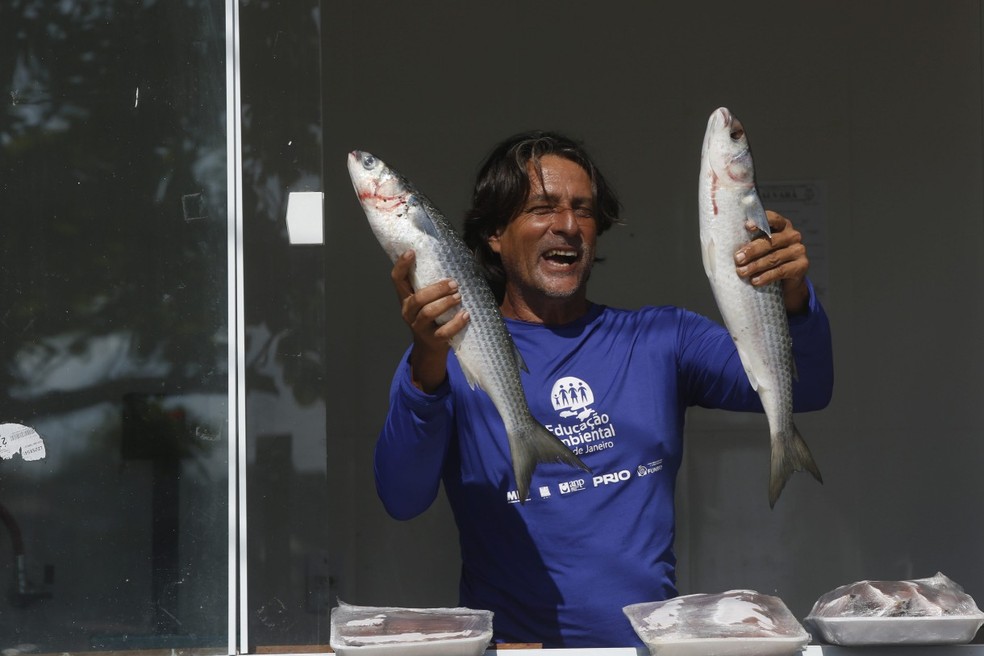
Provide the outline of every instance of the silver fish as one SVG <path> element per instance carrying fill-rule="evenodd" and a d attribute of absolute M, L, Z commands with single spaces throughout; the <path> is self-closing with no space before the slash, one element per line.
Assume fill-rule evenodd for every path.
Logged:
<path fill-rule="evenodd" d="M 589 471 L 582 461 L 562 442 L 533 418 L 528 407 L 520 378 L 520 370 L 529 371 L 506 328 L 492 292 L 486 280 L 479 272 L 473 255 L 444 216 L 407 180 L 370 153 L 355 150 L 348 156 L 348 168 L 353 185 L 377 240 L 393 261 L 412 248 L 416 255 L 411 284 L 418 289 L 444 279 L 456 280 L 462 298 L 461 305 L 470 315 L 469 324 L 450 341 L 471 389 L 479 387 L 489 395 L 505 425 L 520 501 L 525 502 L 536 463 L 561 462 Z M 455 308 L 437 320 L 444 323 L 454 317 Z"/>
<path fill-rule="evenodd" d="M 770 508 L 774 505 L 787 481 L 794 471 L 808 470 L 822 484 L 822 478 L 808 447 L 794 424 L 792 390 L 795 366 L 781 288 L 778 282 L 762 287 L 756 287 L 737 276 L 733 254 L 753 237 L 745 225 L 750 219 L 767 239 L 771 236 L 766 214 L 756 191 L 752 158 L 743 125 L 723 106 L 711 114 L 707 125 L 702 152 L 699 186 L 700 235 L 703 263 L 718 307 L 735 344 L 748 379 L 760 397 L 770 426 L 771 460 L 769 491 Z"/>

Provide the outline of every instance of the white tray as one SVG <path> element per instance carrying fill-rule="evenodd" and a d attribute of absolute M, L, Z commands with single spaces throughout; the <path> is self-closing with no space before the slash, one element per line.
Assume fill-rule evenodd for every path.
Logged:
<path fill-rule="evenodd" d="M 935 645 L 958 644 L 970 642 L 984 623 L 984 613 L 979 615 L 967 616 L 896 617 L 806 617 L 804 623 L 820 639 L 827 643 L 845 646 L 880 645 Z"/>
<path fill-rule="evenodd" d="M 803 650 L 810 641 L 810 635 L 778 597 L 763 595 L 751 590 L 732 590 L 717 594 L 693 594 L 662 601 L 641 603 L 625 606 L 623 610 L 637 634 L 653 656 L 791 656 Z"/>
<path fill-rule="evenodd" d="M 463 608 L 410 608 L 358 606 L 340 602 L 331 612 L 331 634 L 329 643 L 337 656 L 481 656 L 489 645 L 492 635 L 492 612 Z"/>
<path fill-rule="evenodd" d="M 808 634 L 801 637 L 765 638 L 718 638 L 667 640 L 655 640 L 648 644 L 652 656 L 790 656 L 803 650 L 810 640 Z"/>
<path fill-rule="evenodd" d="M 489 644 L 490 635 L 475 638 L 449 639 L 426 642 L 387 643 L 383 644 L 351 646 L 336 644 L 331 646 L 337 656 L 480 656 L 484 654 Z"/>

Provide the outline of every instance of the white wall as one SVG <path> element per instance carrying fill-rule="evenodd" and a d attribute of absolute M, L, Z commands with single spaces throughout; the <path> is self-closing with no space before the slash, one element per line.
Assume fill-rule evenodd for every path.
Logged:
<path fill-rule="evenodd" d="M 460 222 L 478 165 L 495 141 L 534 126 L 564 131 L 584 140 L 623 199 L 625 224 L 603 237 L 591 298 L 611 305 L 676 304 L 716 315 L 698 255 L 696 193 L 700 145 L 708 113 L 725 104 L 744 121 L 754 150 L 759 180 L 813 180 L 825 182 L 826 305 L 834 331 L 837 382 L 831 407 L 796 418 L 824 475 L 824 486 L 799 473 L 771 512 L 765 497 L 768 449 L 764 419 L 717 412 L 692 412 L 680 496 L 679 574 L 682 592 L 751 588 L 779 594 L 800 617 L 823 591 L 857 579 L 929 576 L 941 569 L 984 602 L 984 486 L 979 472 L 984 461 L 984 263 L 984 185 L 982 181 L 982 9 L 980 0 L 884 0 L 795 3 L 780 1 L 660 3 L 541 0 L 534 2 L 347 2 L 323 3 L 327 239 L 329 255 L 329 346 L 334 379 L 329 416 L 329 475 L 335 509 L 331 548 L 336 590 L 347 602 L 373 604 L 451 605 L 457 601 L 457 536 L 445 501 L 410 523 L 388 519 L 374 494 L 371 451 L 384 414 L 390 375 L 408 340 L 388 276 L 389 262 L 367 228 L 344 169 L 345 154 L 353 148 L 370 150 L 413 179 L 448 216 Z"/>

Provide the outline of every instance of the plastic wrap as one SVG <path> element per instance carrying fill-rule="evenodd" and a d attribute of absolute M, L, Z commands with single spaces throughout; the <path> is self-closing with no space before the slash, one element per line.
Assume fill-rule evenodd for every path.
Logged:
<path fill-rule="evenodd" d="M 342 656 L 349 654 L 360 656 L 388 656 L 398 654 L 402 656 L 477 656 L 485 652 L 492 637 L 492 612 L 462 608 L 410 608 L 358 606 L 339 601 L 339 605 L 331 611 L 331 630 L 330 645 L 334 651 Z"/>
<path fill-rule="evenodd" d="M 959 585 L 940 572 L 930 578 L 896 581 L 861 581 L 839 587 L 821 596 L 805 620 L 811 631 L 824 641 L 840 645 L 916 644 L 953 644 L 970 642 L 984 621 L 984 616 L 971 596 L 965 593 Z"/>
<path fill-rule="evenodd" d="M 653 655 L 666 656 L 735 656 L 749 654 L 760 656 L 784 656 L 801 651 L 810 641 L 810 636 L 779 598 L 748 590 L 734 590 L 718 594 L 694 594 L 663 601 L 642 603 L 626 606 L 623 610 L 637 634 Z"/>

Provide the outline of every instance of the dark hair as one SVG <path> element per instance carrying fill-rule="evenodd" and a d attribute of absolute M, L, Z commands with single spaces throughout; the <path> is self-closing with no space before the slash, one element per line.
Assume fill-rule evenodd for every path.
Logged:
<path fill-rule="evenodd" d="M 520 213 L 530 191 L 530 181 L 526 163 L 533 161 L 536 172 L 542 177 L 539 160 L 546 155 L 560 156 L 581 166 L 590 176 L 595 203 L 595 215 L 597 234 L 601 234 L 619 221 L 620 201 L 581 144 L 556 132 L 532 131 L 510 137 L 496 146 L 486 159 L 477 176 L 471 207 L 464 219 L 464 241 L 474 253 L 480 268 L 489 281 L 497 300 L 501 302 L 504 294 L 505 276 L 499 255 L 490 249 L 488 240 Z"/>

